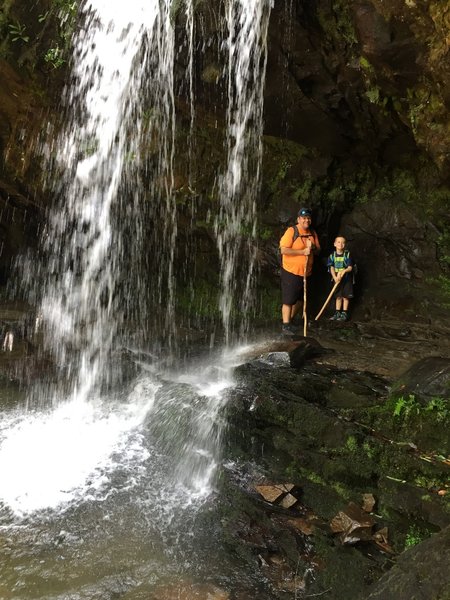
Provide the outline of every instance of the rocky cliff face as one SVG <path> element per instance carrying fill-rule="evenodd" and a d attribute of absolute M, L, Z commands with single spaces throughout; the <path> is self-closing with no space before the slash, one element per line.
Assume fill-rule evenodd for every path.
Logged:
<path fill-rule="evenodd" d="M 265 152 L 262 188 L 258 203 L 260 215 L 260 266 L 269 286 L 276 288 L 276 245 L 286 223 L 294 215 L 299 204 L 312 205 L 325 253 L 332 249 L 333 236 L 342 231 L 368 274 L 365 284 L 379 290 L 379 284 L 400 280 L 409 287 L 429 289 L 425 273 L 436 281 L 434 295 L 443 302 L 448 280 L 450 225 L 448 214 L 449 188 L 449 62 L 450 8 L 440 1 L 396 0 L 387 4 L 381 0 L 319 0 L 313 3 L 297 0 L 276 0 L 270 21 L 265 109 Z M 2 212 L 3 252 L 0 266 L 5 281 L 11 257 L 33 241 L 40 211 L 51 200 L 45 196 L 36 150 L 42 130 L 56 113 L 68 57 L 63 45 L 70 34 L 70 18 L 63 25 L 51 3 L 42 0 L 30 11 L 18 0 L 3 6 L 0 108 L 0 147 L 4 158 L 0 175 L 0 199 L 7 210 Z M 190 206 L 194 193 L 199 227 L 194 231 L 195 249 L 207 247 L 214 254 L 215 242 L 203 219 L 209 208 L 214 178 L 223 159 L 223 123 L 225 107 L 224 55 L 220 47 L 224 26 L 221 3 L 198 2 L 196 9 L 196 38 L 195 87 L 197 103 L 193 189 L 188 190 L 185 154 L 187 109 L 182 86 L 185 51 L 179 51 L 177 76 L 179 87 L 176 171 L 175 180 L 180 203 L 180 231 L 183 238 L 183 221 L 191 223 Z M 215 271 L 215 259 L 199 268 L 199 272 Z M 61 8 L 73 19 L 69 3 L 61 2 Z M 182 31 L 182 11 L 174 13 Z M 18 227 L 17 222 L 28 223 L 28 228 Z"/>

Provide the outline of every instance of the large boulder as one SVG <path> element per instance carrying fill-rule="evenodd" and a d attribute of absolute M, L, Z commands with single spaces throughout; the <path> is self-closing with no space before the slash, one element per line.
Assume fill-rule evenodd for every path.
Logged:
<path fill-rule="evenodd" d="M 429 539 L 406 551 L 400 556 L 395 566 L 376 583 L 373 590 L 365 600 L 445 600 L 450 598 L 450 525 Z"/>

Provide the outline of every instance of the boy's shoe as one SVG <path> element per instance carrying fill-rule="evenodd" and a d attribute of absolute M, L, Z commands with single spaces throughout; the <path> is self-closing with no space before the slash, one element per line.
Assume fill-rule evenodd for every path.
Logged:
<path fill-rule="evenodd" d="M 298 331 L 297 328 L 290 323 L 288 323 L 282 325 L 282 334 L 285 335 L 289 336 L 293 336 L 297 335 Z"/>
<path fill-rule="evenodd" d="M 341 311 L 340 315 L 337 320 L 342 321 L 347 321 L 348 319 L 348 313 L 345 311 Z"/>
<path fill-rule="evenodd" d="M 339 311 L 336 311 L 334 315 L 328 320 L 332 320 L 334 321 L 338 320 L 341 320 L 341 314 L 343 314 Z"/>

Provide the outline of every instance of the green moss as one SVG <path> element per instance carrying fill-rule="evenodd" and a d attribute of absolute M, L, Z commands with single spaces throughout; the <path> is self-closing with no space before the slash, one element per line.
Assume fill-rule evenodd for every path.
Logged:
<path fill-rule="evenodd" d="M 351 435 L 347 438 L 346 445 L 346 449 L 352 454 L 357 452 L 359 448 L 358 443 L 355 437 Z"/>
<path fill-rule="evenodd" d="M 272 322 L 280 319 L 281 303 L 281 296 L 280 289 L 269 284 L 269 285 L 258 288 L 256 292 L 257 297 L 256 308 L 257 321 L 265 324 L 268 322 Z"/>
<path fill-rule="evenodd" d="M 366 57 L 362 56 L 359 59 L 359 63 L 361 67 L 362 68 L 370 72 L 373 72 L 373 68 L 372 66 Z"/>
<path fill-rule="evenodd" d="M 425 531 L 421 529 L 416 525 L 411 525 L 406 534 L 405 539 L 405 550 L 418 544 L 431 535 L 429 531 Z"/>
<path fill-rule="evenodd" d="M 348 3 L 343 0 L 334 0 L 329 8 L 319 8 L 317 12 L 317 17 L 320 25 L 326 37 L 330 40 L 340 43 L 345 42 L 348 46 L 352 46 L 358 43 L 352 16 L 351 8 Z"/>
<path fill-rule="evenodd" d="M 378 87 L 373 87 L 365 92 L 366 97 L 368 98 L 371 103 L 378 104 L 380 101 L 380 88 Z"/>
<path fill-rule="evenodd" d="M 313 151 L 307 149 L 303 146 L 289 140 L 265 136 L 263 141 L 264 145 L 263 163 L 264 181 L 274 199 L 274 202 L 281 198 L 292 197 L 299 185 L 296 175 L 296 172 L 292 178 L 292 173 L 293 167 L 299 164 L 303 158 L 307 157 L 312 158 L 314 155 Z M 305 174 L 302 172 L 302 182 Z"/>
<path fill-rule="evenodd" d="M 313 181 L 308 177 L 306 177 L 300 186 L 296 188 L 292 195 L 297 204 L 308 203 L 311 197 L 311 190 L 313 186 Z"/>
<path fill-rule="evenodd" d="M 450 308 L 450 277 L 442 274 L 435 278 L 429 278 L 427 281 L 430 285 L 434 287 L 437 293 L 436 297 L 441 305 L 445 308 Z"/>
<path fill-rule="evenodd" d="M 285 178 L 288 171 L 291 167 L 291 163 L 286 160 L 282 160 L 278 167 L 278 171 L 276 172 L 274 177 L 269 181 L 269 188 L 272 192 L 276 191 L 279 185 Z"/>
<path fill-rule="evenodd" d="M 375 459 L 378 454 L 378 453 L 377 449 L 373 446 L 370 440 L 366 440 L 363 444 L 362 448 L 364 452 L 370 460 L 371 460 Z"/>
<path fill-rule="evenodd" d="M 217 283 L 202 281 L 196 281 L 195 285 L 195 289 L 188 287 L 178 287 L 176 296 L 177 306 L 177 310 L 180 314 L 196 316 L 202 318 L 219 318 L 218 297 L 218 287 Z"/>

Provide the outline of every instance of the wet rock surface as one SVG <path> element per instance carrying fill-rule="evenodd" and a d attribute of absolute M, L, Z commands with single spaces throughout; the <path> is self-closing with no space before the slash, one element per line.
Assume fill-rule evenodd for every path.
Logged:
<path fill-rule="evenodd" d="M 228 405 L 227 474 L 224 483 L 224 527 L 229 533 L 229 545 L 266 578 L 273 598 L 307 597 L 316 593 L 333 600 L 377 598 L 403 600 L 414 598 L 436 600 L 450 594 L 450 583 L 447 576 L 446 535 L 438 533 L 450 525 L 448 439 L 450 404 L 446 328 L 445 321 L 437 327 L 392 319 L 337 324 L 326 321 L 309 326 L 307 339 L 284 341 L 272 337 L 272 346 L 284 360 L 273 360 L 270 340 L 255 348 L 255 356 L 235 370 L 239 384 Z M 426 581 L 428 564 L 430 576 L 441 581 L 424 583 L 415 597 L 406 575 L 410 566 L 417 581 Z M 429 554 L 427 547 L 436 538 L 436 552 Z M 394 574 L 403 572 L 404 584 Z M 293 494 L 293 502 L 281 502 Z M 403 551 L 414 543 L 415 550 Z M 441 556 L 437 549 L 443 543 Z"/>
<path fill-rule="evenodd" d="M 450 527 L 446 527 L 443 531 L 424 541 L 418 546 L 407 551 L 399 557 L 396 563 L 388 573 L 384 575 L 376 585 L 374 591 L 368 596 L 366 600 L 393 600 L 397 598 L 402 599 L 419 600 L 432 598 L 437 599 L 450 598 L 450 571 L 444 566 L 450 564 Z"/>

